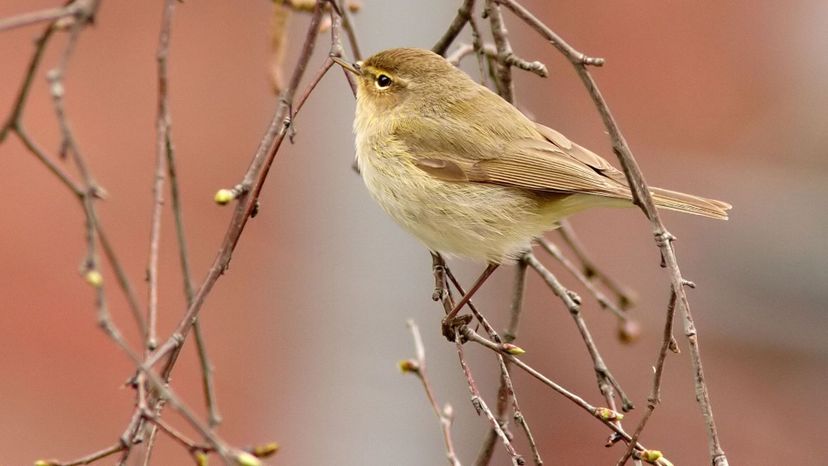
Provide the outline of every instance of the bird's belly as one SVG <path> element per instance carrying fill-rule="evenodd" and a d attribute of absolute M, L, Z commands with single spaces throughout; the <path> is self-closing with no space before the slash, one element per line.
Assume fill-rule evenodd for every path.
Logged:
<path fill-rule="evenodd" d="M 360 161 L 362 176 L 371 195 L 391 217 L 433 251 L 484 261 L 501 263 L 519 256 L 528 249 L 533 239 L 552 226 L 554 221 L 543 215 L 538 199 L 520 190 L 487 184 L 445 181 L 434 178 L 405 160 L 377 160 L 372 157 L 367 160 L 363 157 Z"/>

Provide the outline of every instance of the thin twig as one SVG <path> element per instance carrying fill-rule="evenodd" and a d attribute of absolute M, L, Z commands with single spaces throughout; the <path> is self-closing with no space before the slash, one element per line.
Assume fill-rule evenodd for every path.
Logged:
<path fill-rule="evenodd" d="M 504 332 L 503 342 L 510 343 L 516 339 L 525 291 L 525 284 L 527 265 L 526 260 L 520 259 L 515 268 L 515 280 L 513 286 L 513 293 L 510 308 L 510 321 Z M 496 412 L 499 425 L 505 428 L 506 424 L 506 410 L 510 396 L 514 393 L 508 370 L 509 362 L 500 357 L 499 364 L 501 370 L 500 385 L 498 390 Z M 494 450 L 497 434 L 494 429 L 488 429 L 480 448 L 475 462 L 475 466 L 484 466 L 490 463 Z M 521 413 L 520 419 L 525 422 L 520 422 L 529 441 L 535 464 L 542 464 L 538 450 L 530 431 Z M 514 417 L 518 417 L 517 411 Z"/>
<path fill-rule="evenodd" d="M 353 24 L 353 19 L 349 10 L 343 3 L 344 0 L 339 0 L 338 8 L 341 13 L 342 21 L 342 28 L 345 30 L 352 53 L 356 60 L 362 60 L 362 54 L 358 42 Z"/>
<path fill-rule="evenodd" d="M 622 410 L 626 412 L 633 408 L 633 404 L 610 371 L 604 362 L 580 311 L 580 298 L 573 292 L 565 288 L 550 271 L 543 266 L 533 254 L 526 254 L 526 262 L 534 269 L 566 306 L 572 316 L 593 361 L 599 389 L 610 404 L 613 397 L 613 388 L 617 391 L 622 402 Z"/>
<path fill-rule="evenodd" d="M 177 347 L 182 344 L 192 327 L 192 323 L 197 317 L 206 298 L 219 278 L 228 267 L 233 252 L 258 200 L 259 195 L 272 163 L 292 123 L 289 118 L 292 104 L 300 80 L 306 69 L 316 42 L 322 10 L 318 1 L 307 30 L 304 46 L 288 86 L 283 92 L 274 116 L 240 185 L 237 205 L 216 257 L 205 278 L 196 293 L 184 316 L 170 336 L 147 361 L 147 366 L 151 367 Z M 294 118 L 299 110 L 298 106 L 293 113 Z"/>
<path fill-rule="evenodd" d="M 53 22 L 62 18 L 73 16 L 81 22 L 85 22 L 87 15 L 92 15 L 97 7 L 97 0 L 76 0 L 61 7 L 52 8 L 30 12 L 7 18 L 0 19 L 0 32 L 15 28 L 46 21 Z"/>
<path fill-rule="evenodd" d="M 596 279 L 600 282 L 611 292 L 615 295 L 617 301 L 617 305 L 621 310 L 625 310 L 632 306 L 636 300 L 635 293 L 628 288 L 618 283 L 610 276 L 601 270 L 589 256 L 579 238 L 569 222 L 565 220 L 560 222 L 561 227 L 556 230 L 578 259 L 584 274 L 589 280 Z"/>
<path fill-rule="evenodd" d="M 662 345 L 659 351 L 656 363 L 654 366 L 654 375 L 651 390 L 648 399 L 647 408 L 642 418 L 633 433 L 631 442 L 622 458 L 618 461 L 617 466 L 623 466 L 632 455 L 633 451 L 632 445 L 636 442 L 643 431 L 650 417 L 661 400 L 661 385 L 664 366 L 667 354 L 674 340 L 673 333 L 674 317 L 676 302 L 676 293 L 672 290 L 667 309 L 666 321 L 663 336 Z"/>
<path fill-rule="evenodd" d="M 610 311 L 617 317 L 619 321 L 624 322 L 629 319 L 629 315 L 613 302 L 599 289 L 596 286 L 570 259 L 566 257 L 558 247 L 553 243 L 543 238 L 539 238 L 535 241 L 545 251 L 564 266 L 576 279 L 583 284 L 602 308 Z"/>
<path fill-rule="evenodd" d="M 508 34 L 500 10 L 500 6 L 492 0 L 486 0 L 486 9 L 490 22 L 492 35 L 497 52 L 494 69 L 495 82 L 499 95 L 509 102 L 514 104 L 514 87 L 511 70 L 512 65 L 508 62 L 508 58 L 514 55 L 508 39 Z"/>
<path fill-rule="evenodd" d="M 153 198 L 151 221 L 149 256 L 147 270 L 148 294 L 148 305 L 147 316 L 148 332 L 146 338 L 145 345 L 148 352 L 154 351 L 157 343 L 158 273 L 158 260 L 160 247 L 161 217 L 164 201 L 164 189 L 167 173 L 167 142 L 169 138 L 170 117 L 169 113 L 168 94 L 167 62 L 172 14 L 175 7 L 175 1 L 166 0 L 165 5 L 158 48 L 156 56 L 158 71 L 158 94 L 156 126 L 156 164 L 152 188 Z"/>
<path fill-rule="evenodd" d="M 171 438 L 183 446 L 189 451 L 198 451 L 207 452 L 212 451 L 212 447 L 204 445 L 200 445 L 189 439 L 180 432 L 167 423 L 159 417 L 148 417 L 147 419 L 168 435 Z"/>
<path fill-rule="evenodd" d="M 67 462 L 62 462 L 55 460 L 42 461 L 42 462 L 51 466 L 73 466 L 86 465 L 120 452 L 127 448 L 122 442 L 116 442 L 115 444 L 106 448 L 74 460 Z"/>
<path fill-rule="evenodd" d="M 331 43 L 330 56 L 339 58 L 343 57 L 344 52 L 341 39 L 342 23 L 343 18 L 337 13 L 336 8 L 331 8 L 330 14 L 331 22 Z M 352 74 L 346 70 L 342 69 L 344 75 L 354 96 L 356 96 L 356 83 Z M 330 0 L 331 5 L 336 5 L 335 1 Z"/>
<path fill-rule="evenodd" d="M 74 180 L 44 152 L 29 135 L 21 120 L 31 82 L 47 39 L 54 29 L 50 26 L 38 40 L 35 52 L 11 116 L 4 130 L 10 130 L 14 132 L 29 151 L 74 194 L 83 205 L 87 189 Z M 103 251 L 116 276 L 118 283 L 125 295 L 130 310 L 136 322 L 140 334 L 143 338 L 146 333 L 146 326 L 135 294 L 124 269 L 116 255 L 100 222 L 95 221 L 94 225 Z M 102 188 L 98 186 L 93 186 L 92 197 L 98 197 Z M 2 142 L 2 134 L 0 134 L 0 142 Z"/>
<path fill-rule="evenodd" d="M 19 130 L 22 125 L 22 114 L 25 107 L 34 78 L 35 73 L 39 66 L 46 48 L 56 29 L 53 25 L 49 25 L 39 37 L 35 41 L 35 50 L 29 63 L 22 83 L 10 115 L 1 129 L 0 127 L 0 144 L 4 141 L 6 136 L 10 130 Z M 63 180 L 69 177 L 64 176 L 59 176 Z"/>
<path fill-rule="evenodd" d="M 548 76 L 548 69 L 541 61 L 529 61 L 519 57 L 512 53 L 504 58 L 506 64 L 532 73 L 544 78 Z M 475 48 L 473 44 L 461 44 L 453 53 L 446 57 L 447 61 L 457 66 L 462 58 L 474 52 Z M 498 59 L 498 52 L 494 45 L 490 44 L 483 44 L 481 49 L 486 57 Z"/>
<path fill-rule="evenodd" d="M 511 459 L 513 465 L 522 465 L 526 462 L 514 448 L 509 438 L 499 424 L 497 419 L 488 407 L 480 394 L 464 355 L 463 344 L 460 337 L 459 330 L 455 328 L 457 332 L 454 339 L 461 367 L 465 375 L 470 392 L 472 404 L 478 414 L 483 413 L 487 418 L 500 439 Z"/>
<path fill-rule="evenodd" d="M 451 431 L 451 427 L 453 420 L 453 411 L 450 405 L 446 404 L 444 408 L 441 408 L 435 397 L 428 375 L 425 354 L 425 350 L 419 330 L 415 322 L 409 319 L 407 325 L 411 332 L 415 347 L 415 364 L 411 365 L 409 360 L 404 362 L 409 365 L 404 371 L 414 373 L 418 378 L 422 384 L 429 402 L 440 423 L 445 445 L 447 458 L 449 463 L 454 466 L 460 466 L 461 464 L 457 457 L 452 438 Z"/>
<path fill-rule="evenodd" d="M 81 199 L 86 217 L 86 233 L 87 251 L 83 267 L 84 277 L 95 289 L 95 300 L 98 313 L 98 322 L 103 331 L 116 343 L 143 372 L 154 388 L 192 425 L 210 442 L 223 457 L 227 457 L 228 448 L 224 447 L 224 443 L 200 424 L 191 411 L 184 406 L 171 391 L 166 388 L 158 376 L 144 367 L 139 357 L 129 346 L 112 320 L 107 305 L 104 285 L 100 276 L 100 268 L 97 256 L 96 230 L 98 232 L 98 222 L 94 201 L 98 194 L 98 188 L 75 139 L 67 118 L 64 105 L 64 76 L 81 31 L 91 17 L 91 13 L 72 24 L 68 41 L 58 60 L 58 65 L 48 73 L 53 104 L 63 140 L 62 146 L 71 157 L 83 181 L 83 188 L 81 192 Z M 122 442 L 123 448 L 122 463 L 126 459 L 133 443 L 129 438 Z M 139 408 L 144 409 L 145 397 L 141 394 L 142 384 L 139 384 Z M 140 422 L 136 422 L 135 427 L 136 433 Z M 95 3 L 83 2 L 94 7 Z"/>
<path fill-rule="evenodd" d="M 553 381 L 518 358 L 505 351 L 502 345 L 498 344 L 483 337 L 467 326 L 460 328 L 460 333 L 468 340 L 479 344 L 494 351 L 544 384 L 565 397 L 603 423 L 609 428 L 628 442 L 631 438 L 624 430 L 615 424 L 612 416 L 601 408 L 593 406 L 582 398 L 566 389 Z M 644 446 L 639 443 L 634 447 L 639 451 L 645 451 Z"/>
<path fill-rule="evenodd" d="M 684 314 L 685 334 L 690 344 L 691 359 L 694 370 L 694 381 L 696 396 L 707 430 L 709 456 L 714 466 L 726 466 L 728 462 L 720 443 L 707 387 L 704 376 L 697 335 L 684 286 L 686 282 L 679 268 L 673 245 L 675 238 L 666 228 L 660 218 L 648 186 L 634 156 L 595 81 L 586 66 L 603 64 L 603 60 L 591 58 L 577 51 L 562 39 L 515 0 L 492 0 L 507 7 L 517 16 L 555 46 L 571 63 L 581 79 L 602 119 L 611 139 L 613 149 L 621 164 L 631 190 L 633 203 L 639 206 L 651 223 L 651 229 L 662 256 L 663 263 L 669 274 L 672 288 L 677 293 L 677 302 Z"/>
<path fill-rule="evenodd" d="M 467 22 L 471 21 L 475 0 L 463 0 L 463 2 L 458 10 L 456 15 L 449 27 L 443 35 L 431 49 L 435 53 L 446 56 L 445 55 L 451 44 L 456 38 Z"/>
<path fill-rule="evenodd" d="M 539 450 L 529 427 L 521 410 L 516 396 L 515 395 L 514 388 L 511 377 L 501 377 L 502 382 L 506 388 L 507 398 L 511 398 L 513 411 L 513 416 L 517 423 L 523 430 L 529 444 L 533 457 L 534 465 L 541 466 L 543 463 Z M 498 361 L 502 373 L 508 373 L 509 369 L 509 361 L 503 358 L 502 355 L 498 354 Z"/>

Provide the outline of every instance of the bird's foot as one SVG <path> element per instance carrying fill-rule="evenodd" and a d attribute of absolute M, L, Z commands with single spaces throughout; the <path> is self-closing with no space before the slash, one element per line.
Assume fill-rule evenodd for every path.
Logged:
<path fill-rule="evenodd" d="M 448 318 L 444 318 L 441 323 L 442 331 L 443 334 L 449 341 L 454 342 L 457 334 L 456 329 L 469 324 L 472 320 L 473 316 L 469 314 Z"/>

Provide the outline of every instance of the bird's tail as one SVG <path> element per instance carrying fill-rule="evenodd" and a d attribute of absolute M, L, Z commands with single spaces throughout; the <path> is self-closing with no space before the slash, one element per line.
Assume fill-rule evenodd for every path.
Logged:
<path fill-rule="evenodd" d="M 728 220 L 728 215 L 727 211 L 733 207 L 730 204 L 720 201 L 660 188 L 650 188 L 654 200 L 657 207 L 721 220 Z"/>

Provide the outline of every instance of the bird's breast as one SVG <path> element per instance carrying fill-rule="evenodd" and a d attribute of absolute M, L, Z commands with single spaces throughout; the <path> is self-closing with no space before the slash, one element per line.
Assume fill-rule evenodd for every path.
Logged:
<path fill-rule="evenodd" d="M 499 262 L 518 255 L 528 246 L 531 239 L 549 226 L 540 214 L 537 199 L 520 190 L 487 184 L 445 181 L 433 177 L 416 166 L 412 154 L 408 153 L 405 145 L 394 139 L 369 133 L 357 134 L 357 159 L 364 182 L 372 197 L 395 221 L 433 251 L 466 257 L 482 261 Z"/>

